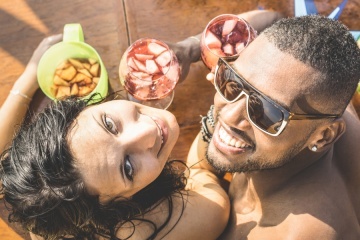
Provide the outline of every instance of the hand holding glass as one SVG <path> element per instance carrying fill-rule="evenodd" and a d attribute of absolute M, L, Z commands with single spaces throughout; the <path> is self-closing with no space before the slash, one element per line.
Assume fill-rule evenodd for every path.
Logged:
<path fill-rule="evenodd" d="M 257 36 L 257 32 L 243 19 L 236 15 L 230 14 L 224 14 L 216 17 L 209 22 L 202 34 L 200 43 L 201 49 L 201 56 L 204 63 L 213 73 L 218 61 L 219 57 L 228 57 L 237 58 L 242 50 Z"/>

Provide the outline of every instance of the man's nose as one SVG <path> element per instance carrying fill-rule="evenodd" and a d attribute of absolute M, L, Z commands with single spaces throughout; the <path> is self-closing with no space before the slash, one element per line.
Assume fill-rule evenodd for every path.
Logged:
<path fill-rule="evenodd" d="M 238 100 L 232 103 L 228 103 L 218 94 L 217 94 L 219 99 L 215 99 L 215 103 L 217 106 L 219 111 L 220 117 L 226 124 L 230 126 L 238 129 L 244 131 L 248 130 L 252 127 L 248 119 L 247 109 L 246 108 L 247 100 L 247 96 L 245 95 L 241 96 Z"/>

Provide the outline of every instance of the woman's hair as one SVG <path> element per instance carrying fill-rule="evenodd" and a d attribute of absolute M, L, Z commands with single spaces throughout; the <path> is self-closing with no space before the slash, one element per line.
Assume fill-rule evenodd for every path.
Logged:
<path fill-rule="evenodd" d="M 1 154 L 0 179 L 3 185 L 0 193 L 4 195 L 5 202 L 10 211 L 9 222 L 18 222 L 27 230 L 48 239 L 58 239 L 69 235 L 79 239 L 94 239 L 98 235 L 112 239 L 116 239 L 116 233 L 122 224 L 137 220 L 149 221 L 142 219 L 142 215 L 162 200 L 168 201 L 169 207 L 169 214 L 166 222 L 160 227 L 151 222 L 154 228 L 154 233 L 147 239 L 153 239 L 157 234 L 167 223 L 171 216 L 172 194 L 185 188 L 186 180 L 182 172 L 177 171 L 173 161 L 168 162 L 157 179 L 129 199 L 121 198 L 113 200 L 105 204 L 99 202 L 99 196 L 89 195 L 86 190 L 84 183 L 78 171 L 74 166 L 74 159 L 67 143 L 67 133 L 78 115 L 88 106 L 88 101 L 69 99 L 52 103 L 44 111 L 40 113 L 29 124 L 23 124 L 14 139 L 10 148 Z"/>
<path fill-rule="evenodd" d="M 268 28 L 263 33 L 266 38 L 280 50 L 290 54 L 295 58 L 319 71 L 321 76 L 313 85 L 312 93 L 324 102 L 323 106 L 326 107 L 334 113 L 339 113 L 344 111 L 354 93 L 360 78 L 360 50 L 353 37 L 345 26 L 338 21 L 319 15 L 309 15 L 300 17 L 281 19 Z"/>

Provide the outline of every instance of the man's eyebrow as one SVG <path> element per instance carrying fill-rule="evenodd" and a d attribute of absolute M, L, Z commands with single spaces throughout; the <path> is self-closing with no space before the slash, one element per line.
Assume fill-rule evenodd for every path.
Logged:
<path fill-rule="evenodd" d="M 265 96 L 280 106 L 281 106 L 288 110 L 291 108 L 286 104 L 282 102 L 278 101 L 278 100 L 271 97 L 266 94 L 265 94 L 257 88 L 251 84 L 248 80 L 249 79 L 245 79 L 238 71 L 237 67 L 233 64 L 229 64 L 233 69 L 235 73 L 238 77 L 240 77 L 248 84 L 253 88 L 264 96 Z"/>

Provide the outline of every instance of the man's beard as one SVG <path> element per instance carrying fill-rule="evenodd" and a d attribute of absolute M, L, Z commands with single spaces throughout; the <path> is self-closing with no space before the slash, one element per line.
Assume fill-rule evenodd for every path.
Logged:
<path fill-rule="evenodd" d="M 248 172 L 279 168 L 290 162 L 293 158 L 303 150 L 305 143 L 312 132 L 310 132 L 304 139 L 293 146 L 281 155 L 274 159 L 269 160 L 265 155 L 261 156 L 253 157 L 249 157 L 246 161 L 236 162 L 232 162 L 229 164 L 225 164 L 218 160 L 215 154 L 220 154 L 212 142 L 212 151 L 207 148 L 206 153 L 206 158 L 210 165 L 220 172 L 229 172 L 233 173 L 238 172 Z"/>

